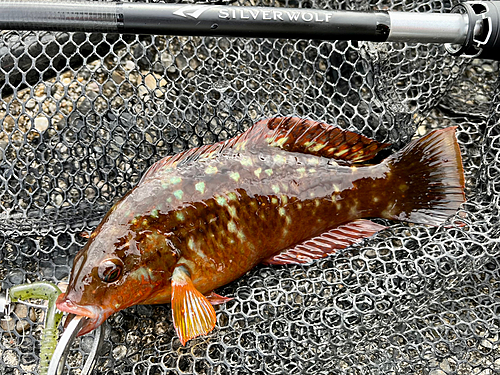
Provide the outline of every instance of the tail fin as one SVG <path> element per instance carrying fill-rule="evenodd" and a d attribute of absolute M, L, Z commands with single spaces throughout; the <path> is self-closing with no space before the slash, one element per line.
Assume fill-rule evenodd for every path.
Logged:
<path fill-rule="evenodd" d="M 460 150 L 455 135 L 455 127 L 450 127 L 442 130 L 436 130 L 421 138 L 410 143 L 402 150 L 385 160 L 391 170 L 389 181 L 393 196 L 390 200 L 392 203 L 381 215 L 386 218 L 433 225 L 439 225 L 456 212 L 460 205 L 465 201 L 464 186 L 464 176 Z"/>

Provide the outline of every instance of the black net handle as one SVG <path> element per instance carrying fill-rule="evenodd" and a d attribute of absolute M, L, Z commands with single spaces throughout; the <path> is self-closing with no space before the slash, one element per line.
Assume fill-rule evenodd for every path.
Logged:
<path fill-rule="evenodd" d="M 384 42 L 448 43 L 447 50 L 454 55 L 467 54 L 499 60 L 498 46 L 500 37 L 500 1 L 467 2 L 459 5 L 450 14 L 430 13 L 377 11 L 373 12 L 337 11 L 264 7 L 247 7 L 216 5 L 147 3 L 97 2 L 77 1 L 37 1 L 5 0 L 0 2 L 0 29 L 101 32 L 127 34 L 184 35 L 282 38 L 299 39 L 350 40 Z"/>

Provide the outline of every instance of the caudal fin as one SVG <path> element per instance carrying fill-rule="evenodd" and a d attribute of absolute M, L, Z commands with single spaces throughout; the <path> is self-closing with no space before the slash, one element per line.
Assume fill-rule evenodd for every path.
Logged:
<path fill-rule="evenodd" d="M 392 195 L 387 209 L 382 212 L 382 216 L 386 218 L 433 225 L 439 225 L 456 212 L 460 205 L 465 201 L 464 186 L 464 176 L 460 150 L 455 135 L 455 127 L 451 127 L 441 130 L 436 130 L 421 138 L 410 143 L 402 150 L 384 161 L 390 166 L 391 173 L 389 178 L 390 184 L 388 193 Z"/>

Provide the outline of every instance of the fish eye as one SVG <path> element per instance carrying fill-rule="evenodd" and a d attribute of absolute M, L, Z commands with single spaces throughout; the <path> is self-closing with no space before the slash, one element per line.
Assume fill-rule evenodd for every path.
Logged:
<path fill-rule="evenodd" d="M 98 269 L 98 275 L 101 280 L 105 282 L 110 283 L 118 280 L 121 275 L 123 268 L 123 264 L 121 260 L 117 258 L 113 258 L 109 259 L 106 259 L 101 262 Z"/>

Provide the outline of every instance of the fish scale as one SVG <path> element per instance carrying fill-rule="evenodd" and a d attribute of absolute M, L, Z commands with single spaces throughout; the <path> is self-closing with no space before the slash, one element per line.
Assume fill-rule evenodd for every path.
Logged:
<path fill-rule="evenodd" d="M 354 181 L 382 173 L 374 170 L 378 167 L 353 168 L 329 163 L 327 158 L 302 155 L 291 156 L 284 151 L 277 149 L 270 155 L 262 156 L 239 154 L 237 158 L 228 156 L 221 160 L 210 160 L 178 170 L 164 175 L 159 171 L 158 179 L 162 181 L 177 181 L 174 185 L 166 184 L 165 194 L 169 195 L 173 189 L 184 191 L 182 200 L 178 200 L 178 207 L 171 210 L 169 215 L 162 215 L 166 221 L 158 226 L 169 227 L 169 217 L 175 217 L 182 211 L 182 219 L 175 225 L 179 242 L 179 249 L 194 275 L 220 272 L 221 268 L 228 270 L 229 277 L 207 279 L 202 277 L 193 280 L 196 288 L 205 293 L 242 275 L 248 267 L 239 267 L 238 255 L 242 257 L 253 266 L 274 253 L 277 248 L 284 248 L 300 240 L 322 232 L 327 228 L 358 218 L 359 214 L 342 215 L 343 207 L 355 207 L 360 195 L 354 190 L 350 191 L 345 186 L 353 186 Z M 141 202 L 149 209 L 153 206 L 162 213 L 162 208 L 146 201 L 162 201 L 161 196 L 149 194 L 151 184 L 157 185 L 158 181 L 151 181 L 138 188 L 130 198 L 135 200 L 131 206 Z M 335 186 L 342 190 L 342 203 L 334 202 L 331 197 Z M 216 216 L 217 220 L 211 225 L 205 221 L 207 211 Z M 198 201 L 207 207 L 201 210 L 186 208 Z M 192 187 L 201 182 L 207 187 L 203 194 Z M 314 228 L 303 225 L 312 216 L 316 221 Z M 251 158 L 251 166 L 242 167 L 241 162 L 245 158 Z M 273 171 L 269 174 L 261 173 L 262 178 L 258 178 L 254 171 Z M 238 167 L 239 177 L 237 181 L 231 176 Z M 293 226 L 308 229 L 300 231 L 287 229 Z M 190 238 L 197 245 L 190 247 Z M 296 171 L 305 165 L 305 171 Z M 213 262 L 207 263 L 203 261 L 208 258 Z M 148 218 L 149 211 L 141 217 Z M 278 233 L 275 228 L 282 228 Z M 184 224 L 189 223 L 188 229 Z"/>
<path fill-rule="evenodd" d="M 464 182 L 459 149 L 452 128 L 436 131 L 408 145 L 379 164 L 365 165 L 380 150 L 388 146 L 354 133 L 318 122 L 295 118 L 275 118 L 259 122 L 242 135 L 225 142 L 193 149 L 157 162 L 145 174 L 138 185 L 113 207 L 89 238 L 88 242 L 76 257 L 68 289 L 57 301 L 60 310 L 87 316 L 91 320 L 79 333 L 90 332 L 114 312 L 136 304 L 171 303 L 175 329 L 183 345 L 192 338 L 210 332 L 216 324 L 216 316 L 212 305 L 229 300 L 216 294 L 213 290 L 236 279 L 259 263 L 283 265 L 310 263 L 369 237 L 385 227 L 363 218 L 378 217 L 439 225 L 455 212 L 464 199 L 463 188 Z"/>

